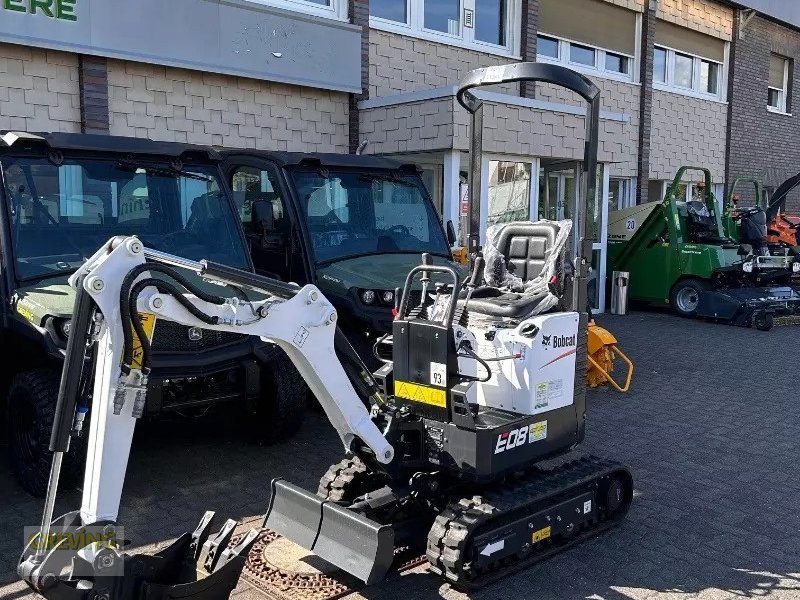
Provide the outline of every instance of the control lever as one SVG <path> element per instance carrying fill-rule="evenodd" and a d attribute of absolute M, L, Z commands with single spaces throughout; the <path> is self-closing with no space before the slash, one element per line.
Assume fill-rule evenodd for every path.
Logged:
<path fill-rule="evenodd" d="M 427 270 L 423 270 L 421 278 L 422 286 L 422 292 L 419 306 L 424 308 L 426 300 L 429 286 L 431 281 L 430 272 Z M 422 253 L 422 266 L 431 266 L 432 264 L 431 258 L 429 253 Z"/>
<path fill-rule="evenodd" d="M 480 253 L 475 256 L 473 264 L 473 268 L 469 279 L 466 284 L 467 290 L 465 305 L 467 304 L 478 285 L 481 280 L 485 264 L 485 259 Z"/>

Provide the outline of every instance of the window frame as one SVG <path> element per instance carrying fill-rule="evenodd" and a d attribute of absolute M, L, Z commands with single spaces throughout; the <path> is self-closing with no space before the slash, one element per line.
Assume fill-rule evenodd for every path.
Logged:
<path fill-rule="evenodd" d="M 546 32 L 541 31 L 537 33 L 537 62 L 565 65 L 575 70 L 589 75 L 631 83 L 636 83 L 636 71 L 637 57 L 619 51 L 601 48 L 591 44 L 567 38 Z M 593 49 L 595 55 L 594 66 L 590 66 L 583 63 L 572 61 L 570 51 L 572 45 Z M 538 53 L 538 37 L 544 37 L 558 42 L 558 58 L 543 55 Z M 627 58 L 628 73 L 622 73 L 618 71 L 606 69 L 606 53 Z"/>
<path fill-rule="evenodd" d="M 774 90 L 778 92 L 778 106 L 776 107 L 769 104 L 769 93 L 767 100 L 767 110 L 773 113 L 787 115 L 791 115 L 788 111 L 788 97 L 789 79 L 790 59 L 781 55 L 775 53 L 771 53 L 770 57 L 774 54 L 781 57 L 783 61 L 783 67 L 784 71 L 783 76 L 783 88 L 781 89 L 769 85 L 769 78 L 768 83 L 767 90 Z"/>
<path fill-rule="evenodd" d="M 262 5 L 336 20 L 341 21 L 349 21 L 347 0 L 330 0 L 330 6 L 326 7 L 310 0 L 246 0 L 249 2 Z"/>
<path fill-rule="evenodd" d="M 424 27 L 424 0 L 405 0 L 407 21 L 403 23 L 375 16 L 370 13 L 369 24 L 371 28 L 426 40 L 521 60 L 520 51 L 521 29 L 518 25 L 521 19 L 522 0 L 506 0 L 505 29 L 506 45 L 502 46 L 480 40 L 475 37 L 476 30 L 475 21 L 477 17 L 476 0 L 458 0 L 459 8 L 459 34 L 455 35 Z M 465 26 L 465 11 L 472 11 L 473 27 Z"/>
<path fill-rule="evenodd" d="M 656 89 L 707 100 L 727 103 L 726 74 L 726 66 L 728 62 L 729 42 L 726 41 L 724 61 L 720 62 L 706 57 L 696 55 L 686 51 L 658 44 L 654 45 L 654 51 L 661 50 L 666 52 L 666 81 L 657 81 L 653 76 L 653 87 Z M 692 88 L 686 88 L 675 83 L 675 69 L 676 55 L 692 57 Z M 701 89 L 701 62 L 717 64 L 717 93 L 713 94 Z"/>

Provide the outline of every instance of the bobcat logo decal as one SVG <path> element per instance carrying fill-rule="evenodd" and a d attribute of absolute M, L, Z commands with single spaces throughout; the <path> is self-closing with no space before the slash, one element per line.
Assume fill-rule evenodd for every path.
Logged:
<path fill-rule="evenodd" d="M 552 335 L 546 336 L 542 335 L 542 345 L 545 347 L 549 347 L 551 343 L 551 341 Z"/>

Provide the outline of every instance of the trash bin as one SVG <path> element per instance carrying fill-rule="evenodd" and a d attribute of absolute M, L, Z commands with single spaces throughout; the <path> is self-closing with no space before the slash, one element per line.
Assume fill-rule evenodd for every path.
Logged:
<path fill-rule="evenodd" d="M 625 315 L 627 312 L 628 296 L 628 292 L 630 273 L 622 271 L 614 271 L 612 277 L 611 304 L 611 313 L 618 315 Z"/>

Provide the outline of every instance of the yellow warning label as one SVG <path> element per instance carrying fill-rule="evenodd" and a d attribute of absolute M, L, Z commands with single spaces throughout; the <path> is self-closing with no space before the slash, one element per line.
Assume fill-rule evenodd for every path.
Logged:
<path fill-rule="evenodd" d="M 446 408 L 446 394 L 445 390 L 438 389 L 431 387 L 403 381 L 395 381 L 394 388 L 395 392 L 395 396 L 406 399 L 438 407 L 442 408 Z"/>
<path fill-rule="evenodd" d="M 133 330 L 133 350 L 131 367 L 135 369 L 142 369 L 142 355 L 143 357 L 141 341 Z M 148 340 L 152 342 L 154 329 L 156 321 L 156 316 L 151 313 L 138 313 L 144 330 L 147 336 Z"/>
<path fill-rule="evenodd" d="M 548 539 L 551 535 L 551 526 L 546 526 L 548 527 L 543 528 L 532 533 L 532 542 L 535 543 Z"/>

